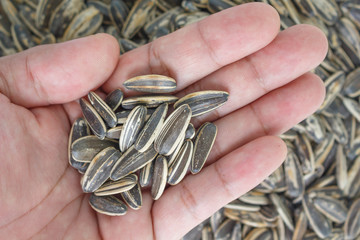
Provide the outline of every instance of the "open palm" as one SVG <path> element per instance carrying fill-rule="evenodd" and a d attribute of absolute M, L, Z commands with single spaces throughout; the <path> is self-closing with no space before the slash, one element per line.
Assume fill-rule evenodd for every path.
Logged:
<path fill-rule="evenodd" d="M 119 46 L 111 36 L 101 34 L 60 44 L 40 46 L 18 54 L 0 59 L 0 234 L 3 239 L 99 239 L 177 239 L 228 202 L 253 188 L 280 165 L 286 154 L 285 144 L 276 136 L 285 131 L 315 111 L 324 98 L 324 88 L 320 79 L 309 71 L 322 61 L 327 51 L 326 38 L 314 27 L 303 25 L 295 26 L 279 33 L 279 15 L 269 6 L 257 2 L 228 9 L 123 55 L 119 59 Z M 196 126 L 205 121 L 213 121 L 218 127 L 217 139 L 205 167 L 200 174 L 187 176 L 181 183 L 167 189 L 158 201 L 153 202 L 148 192 L 143 192 L 143 206 L 138 212 L 130 209 L 126 215 L 119 217 L 111 217 L 95 213 L 88 204 L 88 195 L 81 192 L 80 174 L 68 165 L 67 154 L 68 136 L 72 122 L 81 114 L 79 107 L 75 100 L 98 88 L 105 93 L 122 86 L 122 82 L 130 77 L 150 73 L 168 75 L 178 80 L 178 96 L 200 90 L 222 90 L 230 92 L 229 101 L 221 108 L 194 120 Z M 125 95 L 135 94 L 125 91 Z"/>

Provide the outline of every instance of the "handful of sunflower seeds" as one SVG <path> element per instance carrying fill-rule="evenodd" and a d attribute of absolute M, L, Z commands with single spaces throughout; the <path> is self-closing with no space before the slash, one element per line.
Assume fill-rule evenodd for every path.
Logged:
<path fill-rule="evenodd" d="M 179 99 L 171 95 L 149 95 L 124 98 L 121 89 L 116 89 L 103 100 L 94 91 L 88 94 L 89 101 L 83 98 L 79 100 L 84 117 L 76 120 L 72 127 L 69 138 L 69 163 L 82 174 L 81 185 L 84 192 L 92 194 L 89 201 L 92 208 L 98 212 L 113 216 L 124 215 L 127 211 L 127 205 L 134 209 L 139 209 L 142 204 L 141 187 L 151 186 L 151 195 L 154 200 L 159 199 L 165 189 L 167 183 L 171 185 L 178 184 L 185 176 L 189 168 L 192 174 L 196 174 L 202 169 L 216 138 L 217 128 L 213 123 L 207 122 L 202 125 L 196 130 L 190 121 L 192 117 L 201 115 L 217 108 L 224 104 L 228 98 L 228 93 L 221 91 L 202 91 L 189 94 Z M 151 93 L 168 93 L 176 90 L 176 81 L 170 77 L 159 75 L 144 75 L 129 79 L 123 85 L 128 89 Z M 168 108 L 173 103 L 174 110 L 167 118 Z M 124 201 L 120 200 L 119 195 Z"/>

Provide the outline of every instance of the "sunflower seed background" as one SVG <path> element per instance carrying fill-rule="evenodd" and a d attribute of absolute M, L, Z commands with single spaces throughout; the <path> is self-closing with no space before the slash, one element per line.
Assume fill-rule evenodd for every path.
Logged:
<path fill-rule="evenodd" d="M 301 23 L 313 24 L 323 30 L 329 41 L 328 55 L 321 65 L 313 71 L 323 79 L 327 89 L 326 100 L 316 113 L 282 135 L 290 150 L 286 163 L 250 192 L 238 199 L 231 206 L 237 205 L 239 209 L 223 208 L 187 234 L 183 239 L 211 239 L 215 236 L 224 239 L 263 239 L 268 236 L 274 239 L 317 239 L 328 233 L 328 239 L 353 239 L 359 236 L 360 154 L 360 133 L 359 129 L 360 113 L 359 97 L 360 93 L 360 2 L 356 0 L 258 0 L 272 5 L 280 13 L 282 29 Z M 121 54 L 228 7 L 254 1 L 250 0 L 123 0 L 89 1 L 81 0 L 2 0 L 0 7 L 0 56 L 9 55 L 40 44 L 59 42 L 100 32 L 106 32 L 117 38 L 120 44 Z M 325 212 L 328 205 L 336 207 L 343 206 L 339 212 L 347 210 L 345 223 L 341 223 L 344 216 L 336 215 L 331 212 Z M 119 202 L 119 210 L 98 210 L 114 214 L 122 214 L 127 210 Z M 245 204 L 260 207 L 259 211 L 251 212 L 251 208 L 239 210 Z M 103 202 L 117 202 L 112 198 L 107 198 Z M 116 101 L 110 105 L 113 110 L 118 106 Z M 104 128 L 98 134 L 104 138 Z M 290 218 L 293 223 L 294 231 L 289 225 Z M 316 221 L 320 218 L 324 218 L 326 223 Z M 305 211 L 310 207 L 314 211 Z"/>

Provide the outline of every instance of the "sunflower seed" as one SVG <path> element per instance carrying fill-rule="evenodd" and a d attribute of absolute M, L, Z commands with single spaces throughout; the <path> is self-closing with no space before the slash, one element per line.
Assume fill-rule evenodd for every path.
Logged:
<path fill-rule="evenodd" d="M 165 103 L 164 103 L 159 106 L 151 116 L 139 134 L 136 141 L 134 145 L 136 150 L 143 152 L 151 146 L 158 135 L 163 125 L 164 120 L 167 113 L 168 107 L 169 106 Z"/>
<path fill-rule="evenodd" d="M 116 126 L 118 127 L 114 127 L 107 130 L 106 135 L 107 138 L 115 139 L 119 139 L 120 137 L 121 132 L 123 128 L 123 126 Z"/>
<path fill-rule="evenodd" d="M 272 233 L 266 228 L 257 228 L 252 230 L 246 235 L 246 236 L 244 240 L 269 240 L 273 239 L 272 237 Z"/>
<path fill-rule="evenodd" d="M 105 121 L 109 127 L 115 127 L 117 123 L 117 119 L 115 114 L 112 110 L 97 94 L 93 92 L 89 92 L 88 97 L 88 98 L 90 102 L 94 108 L 100 115 Z"/>
<path fill-rule="evenodd" d="M 97 196 L 102 196 L 118 194 L 119 193 L 130 190 L 132 188 L 136 185 L 138 177 L 134 174 L 131 174 L 117 181 L 111 181 L 106 182 L 95 191 L 93 193 Z"/>
<path fill-rule="evenodd" d="M 185 139 L 192 139 L 195 135 L 195 129 L 193 124 L 191 123 L 190 122 L 186 130 L 185 135 Z"/>
<path fill-rule="evenodd" d="M 208 4 L 207 7 L 209 11 L 209 12 L 214 13 L 221 11 L 228 8 L 236 6 L 235 5 L 235 4 L 229 0 L 208 0 Z"/>
<path fill-rule="evenodd" d="M 192 155 L 193 151 L 193 144 L 191 140 L 187 138 L 183 144 L 179 152 L 172 163 L 169 167 L 168 176 L 167 182 L 172 185 L 175 185 L 179 183 L 185 176 L 191 162 Z"/>
<path fill-rule="evenodd" d="M 308 224 L 307 218 L 306 217 L 304 211 L 301 211 L 301 212 L 297 220 L 293 235 L 292 240 L 302 240 L 306 232 Z"/>
<path fill-rule="evenodd" d="M 286 172 L 285 176 L 286 178 L 286 182 L 287 188 L 286 195 L 292 198 L 296 198 L 303 194 L 305 186 L 303 176 L 300 165 L 298 159 L 296 155 L 293 151 L 289 149 L 288 152 L 287 157 L 284 163 L 284 167 Z"/>
<path fill-rule="evenodd" d="M 191 162 L 190 170 L 192 174 L 196 174 L 197 173 L 201 170 L 205 163 L 213 145 L 214 144 L 217 133 L 217 126 L 212 123 L 206 122 L 208 123 L 205 123 L 198 129 L 195 137 L 194 146 L 193 156 Z"/>
<path fill-rule="evenodd" d="M 166 182 L 168 170 L 167 161 L 165 157 L 161 155 L 159 155 L 156 159 L 154 165 L 153 177 L 153 181 L 151 189 L 151 195 L 154 200 L 155 200 L 159 199 L 161 195 L 162 195 L 166 185 Z"/>
<path fill-rule="evenodd" d="M 123 152 L 127 150 L 135 141 L 139 133 L 145 122 L 146 113 L 147 111 L 146 107 L 142 106 L 136 106 L 130 113 L 124 125 L 120 135 L 119 144 L 120 150 Z"/>
<path fill-rule="evenodd" d="M 293 231 L 294 230 L 294 226 L 290 211 L 288 207 L 284 204 L 282 199 L 280 198 L 278 194 L 274 193 L 270 193 L 270 198 L 272 202 L 275 206 L 280 216 L 288 228 Z"/>
<path fill-rule="evenodd" d="M 119 89 L 115 89 L 107 95 L 105 99 L 105 103 L 114 111 L 120 106 L 123 99 L 123 92 Z"/>
<path fill-rule="evenodd" d="M 240 210 L 249 211 L 258 211 L 260 210 L 260 206 L 253 205 L 244 203 L 237 199 L 235 199 L 235 200 L 231 202 L 224 206 L 224 208 Z"/>
<path fill-rule="evenodd" d="M 21 24 L 13 24 L 11 27 L 11 32 L 13 39 L 15 45 L 19 52 L 35 46 L 36 44 L 33 40 L 31 34 L 25 26 Z"/>
<path fill-rule="evenodd" d="M 117 216 L 124 215 L 127 211 L 127 206 L 119 199 L 114 196 L 96 196 L 93 194 L 91 194 L 89 201 L 91 207 L 96 211 L 103 214 L 111 216 Z"/>
<path fill-rule="evenodd" d="M 166 76 L 160 75 L 150 74 L 152 75 L 143 75 L 134 77 L 129 79 L 122 84 L 128 89 L 142 92 L 159 93 L 168 93 L 176 90 L 176 81 L 172 78 Z"/>
<path fill-rule="evenodd" d="M 36 11 L 36 27 L 39 29 L 43 29 L 41 28 L 47 27 L 48 21 L 50 17 L 51 11 L 55 9 L 57 5 L 62 1 L 58 0 L 39 0 Z"/>
<path fill-rule="evenodd" d="M 122 35 L 126 38 L 127 38 L 131 39 L 145 24 L 148 18 L 149 14 L 155 7 L 155 0 L 137 0 L 131 10 L 123 26 L 122 31 Z"/>
<path fill-rule="evenodd" d="M 120 193 L 122 197 L 128 206 L 135 210 L 137 210 L 141 208 L 142 204 L 142 195 L 140 187 L 138 183 L 134 186 L 134 187 L 127 191 Z"/>
<path fill-rule="evenodd" d="M 360 96 L 360 68 L 356 68 L 356 69 L 347 75 L 344 87 L 344 93 L 350 97 L 356 97 Z"/>
<path fill-rule="evenodd" d="M 313 198 L 313 203 L 316 209 L 329 219 L 334 222 L 338 223 L 342 223 L 345 222 L 348 209 L 347 209 L 341 201 L 330 197 L 326 197 L 322 196 L 324 197 L 317 197 Z"/>
<path fill-rule="evenodd" d="M 242 238 L 242 231 L 241 233 L 242 228 L 240 222 L 236 222 L 234 227 L 233 228 L 231 235 L 231 239 L 229 240 L 241 240 Z"/>
<path fill-rule="evenodd" d="M 97 154 L 91 162 L 82 179 L 82 188 L 84 192 L 93 192 L 96 190 L 109 178 L 111 170 L 116 161 L 120 158 L 121 154 L 119 151 L 112 147 L 110 147 L 103 150 Z"/>
<path fill-rule="evenodd" d="M 152 108 L 157 107 L 163 103 L 166 103 L 171 104 L 178 100 L 178 98 L 174 96 L 168 95 L 150 95 L 148 96 L 137 96 L 124 99 L 122 103 L 122 107 L 125 109 L 132 109 L 138 105 L 144 105 L 148 108 Z"/>
<path fill-rule="evenodd" d="M 80 162 L 90 162 L 95 156 L 98 153 L 102 150 L 108 147 L 113 147 L 117 148 L 119 146 L 118 145 L 117 141 L 109 139 L 100 140 L 95 136 L 91 135 L 89 136 L 85 136 L 78 139 L 73 142 L 71 146 L 71 154 L 75 161 Z"/>
<path fill-rule="evenodd" d="M 228 93 L 223 91 L 212 91 L 208 90 L 210 91 L 205 91 L 195 92 L 187 95 L 183 97 L 176 102 L 174 104 L 174 108 L 178 108 L 180 106 L 184 104 L 188 104 L 190 106 L 192 113 L 192 117 L 198 116 L 204 114 L 213 110 L 223 105 L 228 99 Z"/>
<path fill-rule="evenodd" d="M 156 157 L 157 153 L 153 147 L 153 146 L 149 148 L 149 149 L 142 153 L 138 151 L 132 146 L 123 154 L 119 160 L 114 166 L 111 172 L 111 177 L 110 175 L 111 180 L 117 180 L 122 178 L 123 177 L 140 169 L 150 162 Z"/>
<path fill-rule="evenodd" d="M 180 140 L 179 136 L 185 134 L 186 129 L 190 121 L 191 115 L 191 110 L 189 106 L 185 104 L 178 108 L 168 117 L 164 123 L 162 128 L 158 136 L 155 140 L 154 145 L 155 150 L 160 154 L 167 156 L 171 154 L 175 149 Z"/>
<path fill-rule="evenodd" d="M 14 1 L 8 0 L 2 0 L 1 2 L 1 6 L 4 11 L 3 11 L 12 24 L 21 24 L 21 22 L 19 18 L 18 17 L 18 11 L 16 7 L 13 2 Z"/>
<path fill-rule="evenodd" d="M 79 13 L 84 6 L 84 1 L 82 0 L 63 0 L 56 8 L 52 13 L 50 18 L 49 21 L 49 28 L 50 32 L 54 34 L 57 37 L 62 37 L 66 29 L 70 23 L 73 18 Z"/>
<path fill-rule="evenodd" d="M 214 238 L 212 230 L 210 226 L 208 225 L 207 225 L 203 227 L 202 232 L 202 236 L 201 234 L 202 240 L 213 240 Z"/>
<path fill-rule="evenodd" d="M 344 152 L 344 146 L 339 144 L 337 148 L 336 157 L 336 178 L 338 187 L 342 190 L 344 190 L 346 186 L 347 182 L 347 161 Z"/>
<path fill-rule="evenodd" d="M 302 201 L 302 205 L 304 209 L 305 213 L 306 216 L 309 222 L 309 223 L 314 231 L 320 238 L 324 238 L 328 237 L 331 233 L 332 229 L 332 227 L 328 219 L 321 214 L 314 206 L 312 202 L 311 203 L 308 195 L 304 195 Z"/>
<path fill-rule="evenodd" d="M 91 105 L 89 102 L 82 98 L 80 100 L 80 105 L 81 109 L 86 121 L 96 136 L 101 139 L 101 140 L 105 138 L 107 129 L 105 124 L 101 117 Z"/>
<path fill-rule="evenodd" d="M 348 212 L 347 218 L 346 219 L 344 228 L 345 232 L 345 239 L 355 239 L 360 233 L 360 198 L 359 198 L 353 202 Z"/>
<path fill-rule="evenodd" d="M 74 122 L 70 131 L 69 137 L 68 148 L 68 157 L 70 165 L 77 169 L 82 170 L 85 168 L 87 168 L 88 164 L 86 163 L 80 162 L 80 163 L 73 158 L 71 148 L 72 144 L 78 139 L 85 136 L 90 135 L 90 130 L 88 126 L 83 118 L 78 118 Z"/>
<path fill-rule="evenodd" d="M 111 20 L 115 26 L 118 30 L 120 33 L 121 31 L 122 26 L 123 26 L 128 15 L 130 10 L 124 2 L 125 1 L 117 0 L 112 0 L 110 4 L 110 10 L 109 8 L 110 14 L 110 16 Z"/>
<path fill-rule="evenodd" d="M 167 158 L 168 162 L 168 166 L 171 166 L 177 155 L 181 148 L 183 144 L 185 139 L 184 140 L 185 136 L 185 132 L 182 136 L 179 136 L 180 139 L 178 144 L 177 145 L 175 149 Z"/>
<path fill-rule="evenodd" d="M 154 162 L 152 161 L 147 164 L 140 170 L 139 179 L 139 183 L 141 187 L 144 187 L 149 185 L 151 181 L 153 173 Z"/>
<path fill-rule="evenodd" d="M 103 19 L 103 17 L 99 10 L 92 6 L 90 6 L 78 14 L 71 22 L 65 31 L 63 37 L 64 40 L 68 40 L 82 37 L 87 36 L 93 34 L 97 31 L 101 24 Z"/>
<path fill-rule="evenodd" d="M 214 234 L 215 239 L 223 240 L 230 239 L 231 235 L 231 231 L 233 228 L 236 222 L 230 219 L 227 219 L 220 225 Z"/>

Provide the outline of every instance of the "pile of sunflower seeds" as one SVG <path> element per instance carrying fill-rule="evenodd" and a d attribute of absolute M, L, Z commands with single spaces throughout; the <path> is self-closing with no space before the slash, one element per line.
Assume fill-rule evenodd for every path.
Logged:
<path fill-rule="evenodd" d="M 143 92 L 155 93 L 155 95 L 149 95 L 124 98 L 121 90 L 117 89 L 112 92 L 103 100 L 94 91 L 88 94 L 88 101 L 84 98 L 80 99 L 80 105 L 84 118 L 77 119 L 74 123 L 69 136 L 69 163 L 82 174 L 81 185 L 84 192 L 92 193 L 89 202 L 92 208 L 101 213 L 113 216 L 124 215 L 127 210 L 126 204 L 133 209 L 140 209 L 142 202 L 141 187 L 151 186 L 151 195 L 154 200 L 158 200 L 165 190 L 166 184 L 176 185 L 184 178 L 188 170 L 193 174 L 198 173 L 203 167 L 213 145 L 217 134 L 217 128 L 213 123 L 207 122 L 200 126 L 196 132 L 192 123 L 190 123 L 191 118 L 201 115 L 222 106 L 228 100 L 228 93 L 221 91 L 202 91 L 189 94 L 179 99 L 175 96 L 169 95 L 157 95 L 156 94 L 176 91 L 176 83 L 174 79 L 160 75 L 145 75 L 132 78 L 123 83 L 127 89 Z M 174 110 L 166 119 L 169 104 L 173 104 Z M 118 199 L 119 194 L 125 202 Z"/>
<path fill-rule="evenodd" d="M 327 89 L 325 101 L 317 112 L 281 136 L 289 147 L 289 154 L 284 164 L 256 188 L 227 205 L 187 234 L 184 239 L 307 239 L 358 239 L 360 232 L 360 199 L 360 127 L 360 106 L 359 102 L 360 90 L 360 0 L 257 0 L 272 5 L 280 15 L 282 30 L 297 24 L 303 23 L 317 26 L 325 33 L 329 42 L 329 52 L 322 64 L 313 71 L 323 79 Z M 255 0 L 102 0 L 2 0 L 0 6 L 0 56 L 12 54 L 40 44 L 60 42 L 101 32 L 109 33 L 118 39 L 122 54 L 226 8 Z M 88 129 L 79 135 L 87 135 Z"/>

